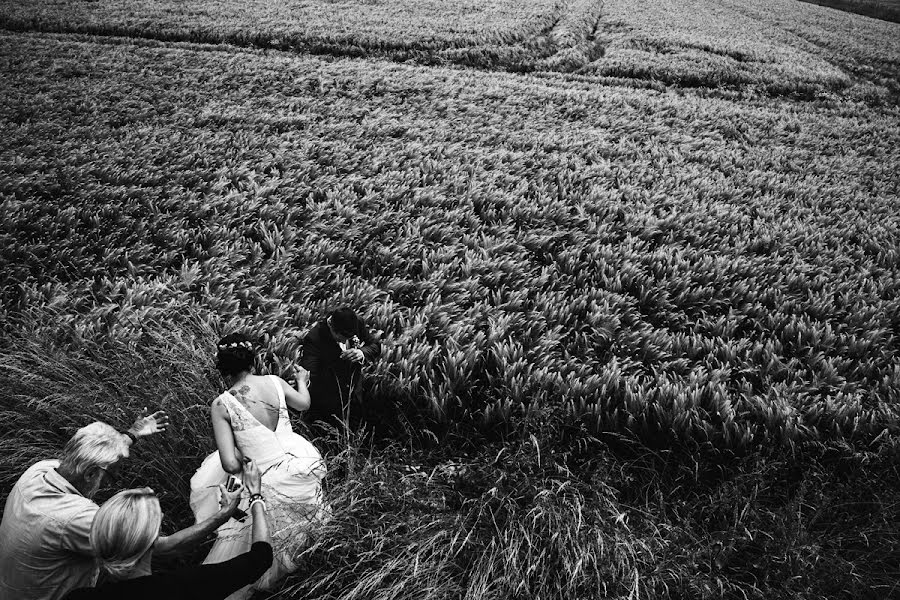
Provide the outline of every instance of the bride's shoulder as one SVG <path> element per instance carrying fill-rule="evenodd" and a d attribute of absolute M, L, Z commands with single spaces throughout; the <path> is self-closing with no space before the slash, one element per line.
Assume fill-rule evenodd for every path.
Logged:
<path fill-rule="evenodd" d="M 212 404 L 220 403 L 224 402 L 233 397 L 231 390 L 227 390 L 222 392 L 212 400 Z"/>
<path fill-rule="evenodd" d="M 228 407 L 228 402 L 232 397 L 229 391 L 225 391 L 213 399 L 210 405 L 211 410 L 215 412 L 222 411 L 227 413 Z"/>

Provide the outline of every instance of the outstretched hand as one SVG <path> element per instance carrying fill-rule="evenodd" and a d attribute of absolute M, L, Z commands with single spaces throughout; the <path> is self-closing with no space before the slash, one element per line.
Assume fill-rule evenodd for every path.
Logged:
<path fill-rule="evenodd" d="M 148 415 L 148 409 L 144 408 L 140 416 L 134 422 L 132 426 L 129 430 L 136 438 L 146 437 L 166 430 L 169 424 L 169 418 L 164 411 L 160 410 Z"/>

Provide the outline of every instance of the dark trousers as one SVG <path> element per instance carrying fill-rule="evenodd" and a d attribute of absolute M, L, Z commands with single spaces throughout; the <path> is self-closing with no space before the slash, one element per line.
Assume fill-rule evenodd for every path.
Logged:
<path fill-rule="evenodd" d="M 346 427 L 355 432 L 364 428 L 368 435 L 382 437 L 387 436 L 391 428 L 390 412 L 383 401 L 372 399 L 362 388 L 347 401 L 338 394 L 316 397 L 314 388 L 310 388 L 311 406 L 304 419 L 309 425 L 317 439 L 330 437 L 332 428 L 342 433 Z"/>

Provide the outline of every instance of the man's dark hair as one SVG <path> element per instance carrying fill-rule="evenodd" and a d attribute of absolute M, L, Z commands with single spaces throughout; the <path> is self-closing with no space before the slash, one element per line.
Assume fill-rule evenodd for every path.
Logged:
<path fill-rule="evenodd" d="M 343 307 L 336 310 L 330 315 L 331 319 L 331 326 L 336 333 L 350 337 L 356 334 L 359 328 L 359 319 L 354 311 L 347 307 Z"/>

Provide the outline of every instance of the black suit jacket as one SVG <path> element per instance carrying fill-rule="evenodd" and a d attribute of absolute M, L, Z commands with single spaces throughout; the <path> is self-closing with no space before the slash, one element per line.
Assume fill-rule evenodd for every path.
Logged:
<path fill-rule="evenodd" d="M 309 418 L 314 420 L 340 416 L 345 408 L 352 402 L 359 402 L 361 398 L 362 369 L 360 365 L 341 359 L 342 350 L 332 335 L 327 323 L 323 320 L 318 323 L 308 332 L 304 338 L 300 365 L 310 373 L 309 389 L 311 402 Z M 355 334 L 363 344 L 359 347 L 364 355 L 366 364 L 375 361 L 380 354 L 381 348 L 380 342 L 373 338 L 361 319 Z"/>

